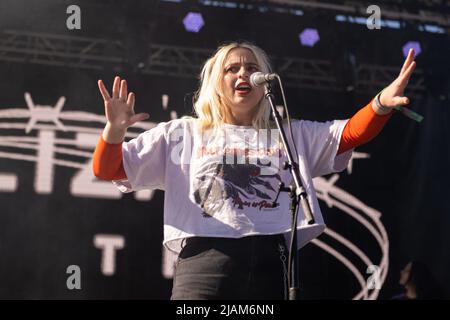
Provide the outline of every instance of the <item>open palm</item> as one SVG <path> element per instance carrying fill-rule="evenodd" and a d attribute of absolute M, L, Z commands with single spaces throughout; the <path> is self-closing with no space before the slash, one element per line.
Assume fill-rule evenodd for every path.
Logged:
<path fill-rule="evenodd" d="M 407 85 L 412 73 L 416 66 L 414 59 L 414 50 L 410 49 L 407 57 L 401 70 L 399 75 L 389 86 L 385 88 L 380 96 L 380 101 L 383 106 L 392 108 L 398 106 L 406 105 L 409 104 L 409 99 L 404 96 L 404 91 Z"/>
<path fill-rule="evenodd" d="M 146 113 L 135 114 L 134 110 L 135 96 L 131 91 L 128 95 L 127 92 L 127 84 L 126 80 L 122 80 L 117 75 L 114 80 L 112 92 L 112 98 L 109 94 L 102 80 L 98 80 L 98 86 L 104 100 L 105 112 L 108 123 L 113 127 L 119 129 L 125 129 L 137 122 L 148 119 L 149 115 Z"/>

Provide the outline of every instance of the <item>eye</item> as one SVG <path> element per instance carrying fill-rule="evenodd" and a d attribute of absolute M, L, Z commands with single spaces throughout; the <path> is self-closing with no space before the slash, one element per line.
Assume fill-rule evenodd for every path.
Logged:
<path fill-rule="evenodd" d="M 239 71 L 239 67 L 237 66 L 232 66 L 228 68 L 227 67 L 226 72 L 237 73 Z"/>
<path fill-rule="evenodd" d="M 255 66 L 249 66 L 248 69 L 248 71 L 253 72 L 260 71 L 258 70 L 260 69 Z"/>

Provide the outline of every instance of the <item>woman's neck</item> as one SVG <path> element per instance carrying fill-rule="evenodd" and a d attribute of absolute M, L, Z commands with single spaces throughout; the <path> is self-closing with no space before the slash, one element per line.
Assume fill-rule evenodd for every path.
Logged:
<path fill-rule="evenodd" d="M 230 112 L 226 117 L 225 116 L 224 122 L 228 124 L 232 124 L 238 126 L 251 126 L 253 118 L 250 116 L 244 116 L 238 115 L 240 116 L 235 115 Z"/>
<path fill-rule="evenodd" d="M 225 117 L 224 122 L 228 124 L 236 125 L 241 126 L 252 126 L 253 122 L 253 115 L 251 114 L 246 115 L 238 114 L 240 115 L 234 114 L 232 113 L 234 112 L 228 112 Z"/>

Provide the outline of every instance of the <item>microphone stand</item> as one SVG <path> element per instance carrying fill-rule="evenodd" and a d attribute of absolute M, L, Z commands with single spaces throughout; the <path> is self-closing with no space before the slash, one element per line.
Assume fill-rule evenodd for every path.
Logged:
<path fill-rule="evenodd" d="M 297 300 L 299 288 L 298 279 L 298 263 L 297 240 L 297 210 L 299 202 L 301 206 L 308 224 L 313 224 L 314 220 L 307 197 L 306 191 L 301 182 L 298 164 L 294 161 L 282 123 L 281 117 L 275 106 L 273 93 L 269 82 L 265 83 L 265 98 L 269 101 L 273 115 L 281 137 L 283 146 L 288 160 L 284 163 L 283 168 L 285 170 L 289 169 L 293 178 L 293 183 L 288 187 L 284 187 L 284 183 L 280 183 L 279 190 L 274 202 L 274 206 L 277 206 L 276 201 L 281 191 L 282 192 L 288 192 L 290 197 L 291 202 L 290 209 L 292 217 L 291 228 L 291 243 L 289 255 L 289 270 L 288 272 L 289 300 Z"/>

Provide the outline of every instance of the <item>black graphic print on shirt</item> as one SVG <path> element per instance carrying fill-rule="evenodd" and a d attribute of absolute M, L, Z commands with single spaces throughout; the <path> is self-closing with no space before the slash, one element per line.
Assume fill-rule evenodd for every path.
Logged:
<path fill-rule="evenodd" d="M 267 208 L 272 208 L 272 203 L 278 191 L 278 186 L 281 180 L 278 170 L 272 170 L 272 174 L 267 174 L 267 171 L 262 172 L 262 169 L 272 166 L 272 163 L 262 164 L 259 160 L 255 160 L 256 164 L 251 163 L 247 160 L 243 165 L 234 160 L 232 164 L 227 164 L 224 156 L 221 162 L 213 159 L 204 163 L 198 168 L 195 180 L 195 187 L 194 196 L 195 202 L 202 208 L 204 217 L 212 217 L 226 206 L 242 210 L 247 207 L 257 208 L 260 210 Z"/>

